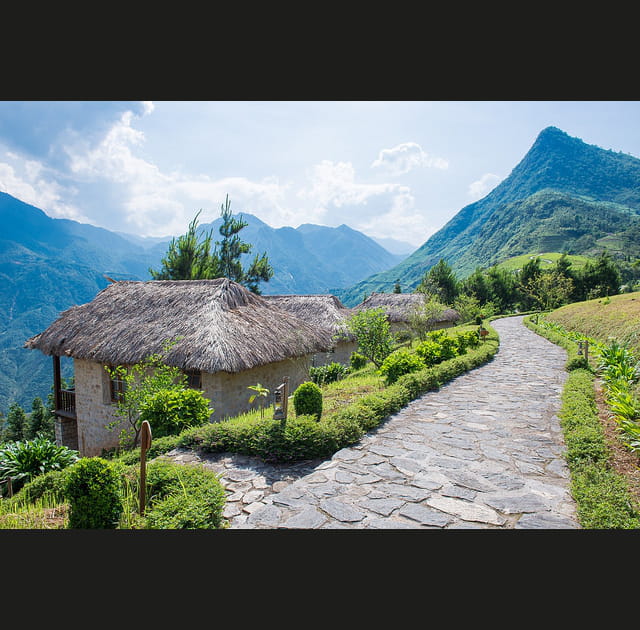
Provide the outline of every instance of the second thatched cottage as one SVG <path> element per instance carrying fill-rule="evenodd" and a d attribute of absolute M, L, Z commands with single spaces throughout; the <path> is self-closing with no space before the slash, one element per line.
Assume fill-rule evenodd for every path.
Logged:
<path fill-rule="evenodd" d="M 166 341 L 175 341 L 164 360 L 169 365 L 178 367 L 188 374 L 192 386 L 202 390 L 214 409 L 212 421 L 236 415 L 249 408 L 250 386 L 259 383 L 273 391 L 288 376 L 291 391 L 308 378 L 312 355 L 329 351 L 334 345 L 331 331 L 308 323 L 232 281 L 223 278 L 214 280 L 114 282 L 102 291 L 89 303 L 68 309 L 43 332 L 27 340 L 24 347 L 39 350 L 53 358 L 57 442 L 78 449 L 83 456 L 99 455 L 101 451 L 118 445 L 119 429 L 109 430 L 106 425 L 119 418 L 114 412 L 120 384 L 112 379 L 104 366 L 131 366 L 162 350 Z M 60 357 L 73 357 L 75 389 L 71 391 L 61 389 Z"/>
<path fill-rule="evenodd" d="M 327 352 L 317 353 L 313 358 L 313 364 L 317 366 L 335 362 L 349 365 L 351 354 L 357 350 L 358 346 L 356 338 L 347 328 L 347 322 L 352 314 L 352 310 L 344 306 L 336 296 L 329 294 L 311 294 L 307 295 L 265 295 L 264 298 L 269 302 L 316 327 L 330 330 L 333 334 L 334 346 Z"/>

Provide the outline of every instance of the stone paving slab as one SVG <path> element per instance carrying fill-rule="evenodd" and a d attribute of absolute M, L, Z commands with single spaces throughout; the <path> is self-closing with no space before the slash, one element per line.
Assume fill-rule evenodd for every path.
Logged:
<path fill-rule="evenodd" d="M 500 335 L 500 348 L 492 361 L 415 400 L 353 446 L 339 451 L 330 459 L 272 466 L 250 457 L 225 454 L 200 457 L 193 452 L 176 450 L 168 455 L 181 462 L 200 461 L 220 474 L 228 496 L 224 515 L 233 529 L 449 529 L 476 528 L 499 529 L 579 529 L 575 503 L 569 492 L 569 472 L 563 457 L 565 448 L 557 414 L 565 378 L 566 352 L 525 327 L 520 316 L 495 320 L 492 324 Z"/>

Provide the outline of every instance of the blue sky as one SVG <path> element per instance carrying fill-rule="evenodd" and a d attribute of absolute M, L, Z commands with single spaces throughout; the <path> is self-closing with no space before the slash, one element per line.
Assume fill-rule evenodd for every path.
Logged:
<path fill-rule="evenodd" d="M 419 247 L 462 208 L 488 194 L 523 158 L 543 128 L 552 125 L 590 144 L 640 157 L 640 101 L 0 101 L 0 190 L 42 209 L 53 218 L 68 218 L 113 230 L 145 236 L 181 235 L 200 209 L 200 223 L 215 221 L 228 194 L 232 211 L 254 214 L 272 227 L 297 226 L 303 223 L 337 226 L 344 223 L 375 238 L 393 238 Z"/>

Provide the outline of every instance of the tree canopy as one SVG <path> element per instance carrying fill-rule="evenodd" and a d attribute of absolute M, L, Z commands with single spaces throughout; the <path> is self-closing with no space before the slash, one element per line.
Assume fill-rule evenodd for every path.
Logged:
<path fill-rule="evenodd" d="M 223 239 L 216 241 L 212 251 L 213 231 L 198 233 L 198 219 L 201 209 L 189 225 L 187 233 L 171 241 L 167 253 L 161 261 L 161 270 L 148 269 L 152 278 L 158 280 L 184 280 L 207 279 L 226 277 L 245 286 L 253 292 L 259 294 L 259 282 L 268 282 L 274 273 L 265 252 L 260 255 L 256 254 L 248 267 L 243 269 L 241 257 L 251 251 L 252 245 L 241 240 L 239 232 L 249 224 L 242 219 L 242 214 L 235 218 L 231 212 L 228 194 L 221 209 L 222 223 L 218 230 Z"/>

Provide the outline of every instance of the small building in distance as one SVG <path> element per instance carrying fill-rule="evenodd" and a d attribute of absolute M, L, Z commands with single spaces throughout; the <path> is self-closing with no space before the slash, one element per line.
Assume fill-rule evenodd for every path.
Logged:
<path fill-rule="evenodd" d="M 425 303 L 426 295 L 422 293 L 382 293 L 374 292 L 351 310 L 358 312 L 369 309 L 382 308 L 387 315 L 390 326 L 392 332 L 402 332 L 411 331 L 409 324 L 411 312 Z M 461 318 L 459 314 L 455 309 L 447 308 L 441 315 L 429 323 L 429 329 L 434 330 L 455 326 Z"/>

